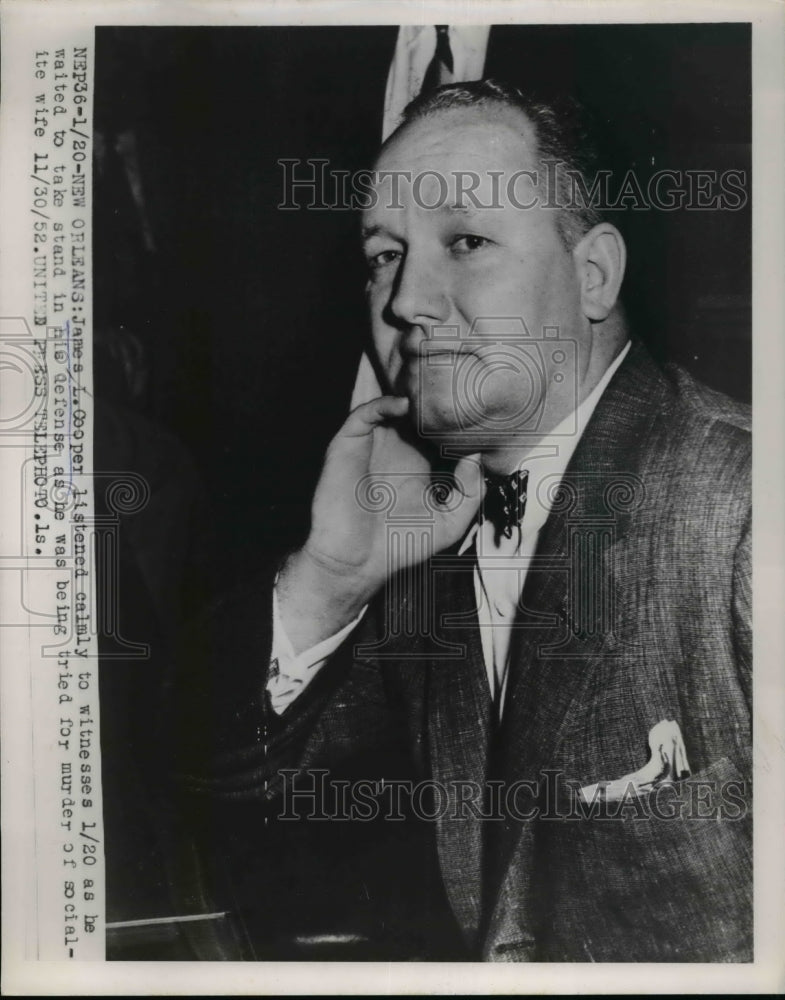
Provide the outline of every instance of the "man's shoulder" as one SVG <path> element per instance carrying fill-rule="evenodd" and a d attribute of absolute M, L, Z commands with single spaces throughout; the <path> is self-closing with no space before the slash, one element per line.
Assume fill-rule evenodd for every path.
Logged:
<path fill-rule="evenodd" d="M 735 522 L 749 506 L 751 483 L 751 411 L 749 406 L 704 384 L 679 365 L 669 363 L 660 370 L 666 386 L 659 411 L 653 419 L 645 453 L 641 457 L 641 471 L 650 486 L 655 482 L 661 484 L 657 494 L 666 497 L 674 513 L 683 505 L 693 519 L 699 510 L 708 515 L 713 509 L 718 516 Z"/>
<path fill-rule="evenodd" d="M 675 463 L 674 474 L 687 476 L 696 484 L 705 479 L 714 483 L 717 488 L 724 486 L 732 491 L 748 490 L 751 458 L 751 410 L 750 406 L 702 383 L 682 367 L 672 363 L 663 367 L 664 375 L 671 389 L 670 404 L 665 419 L 665 435 L 668 439 Z"/>
<path fill-rule="evenodd" d="M 704 384 L 677 363 L 658 364 L 640 340 L 633 340 L 629 353 L 606 388 L 587 431 L 590 444 L 586 451 L 590 460 L 596 461 L 601 454 L 610 455 L 612 461 L 630 462 L 636 455 L 667 459 L 667 453 L 708 449 L 712 453 L 719 447 L 750 451 L 751 411 L 749 405 Z"/>
<path fill-rule="evenodd" d="M 702 383 L 681 366 L 674 363 L 664 365 L 664 372 L 675 393 L 677 403 L 688 418 L 697 423 L 708 425 L 716 425 L 715 430 L 720 434 L 724 433 L 742 442 L 749 442 L 751 430 L 751 410 L 750 406 Z"/>
<path fill-rule="evenodd" d="M 597 408 L 591 433 L 580 459 L 591 468 L 624 468 L 640 476 L 650 496 L 658 498 L 666 506 L 681 503 L 693 510 L 698 499 L 703 508 L 739 509 L 748 504 L 750 487 L 751 441 L 750 407 L 702 383 L 682 367 L 673 363 L 658 365 L 641 344 L 635 342 L 628 358 L 620 367 Z"/>

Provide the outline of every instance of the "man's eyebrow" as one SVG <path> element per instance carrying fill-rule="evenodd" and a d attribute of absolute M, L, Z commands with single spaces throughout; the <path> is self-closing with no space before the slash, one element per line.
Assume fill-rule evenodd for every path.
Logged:
<path fill-rule="evenodd" d="M 478 211 L 475 206 L 458 203 L 446 203 L 434 207 L 438 214 L 445 215 L 476 216 Z M 361 239 L 365 242 L 378 235 L 383 235 L 388 236 L 392 239 L 398 239 L 398 237 L 383 224 L 376 223 L 362 226 L 360 231 Z"/>
<path fill-rule="evenodd" d="M 370 224 L 372 225 L 362 226 L 361 231 L 361 237 L 363 241 L 368 241 L 373 237 L 379 235 L 387 235 L 394 239 L 395 237 L 383 224 Z"/>
<path fill-rule="evenodd" d="M 478 210 L 477 206 L 460 203 L 452 203 L 454 204 L 445 203 L 436 209 L 441 213 L 451 215 L 456 215 L 471 216 L 476 215 Z"/>

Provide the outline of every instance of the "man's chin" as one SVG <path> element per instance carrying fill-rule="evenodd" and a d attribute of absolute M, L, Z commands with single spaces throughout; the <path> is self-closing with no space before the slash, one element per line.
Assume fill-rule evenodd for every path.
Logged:
<path fill-rule="evenodd" d="M 410 396 L 410 418 L 415 432 L 421 440 L 435 446 L 448 446 L 453 450 L 468 454 L 478 450 L 477 433 L 458 424 L 453 413 L 445 413 L 431 406 L 423 405 L 421 399 L 416 396 Z"/>

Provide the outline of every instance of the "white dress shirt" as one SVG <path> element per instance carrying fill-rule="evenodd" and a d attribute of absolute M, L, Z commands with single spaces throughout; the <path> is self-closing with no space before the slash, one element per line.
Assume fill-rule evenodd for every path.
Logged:
<path fill-rule="evenodd" d="M 527 501 L 523 520 L 511 538 L 495 538 L 496 532 L 491 521 L 479 520 L 472 525 L 459 550 L 463 553 L 476 544 L 477 565 L 473 576 L 483 654 L 490 691 L 499 719 L 503 709 L 507 683 L 511 632 L 529 567 L 537 547 L 540 532 L 549 515 L 555 490 L 602 394 L 631 347 L 629 341 L 584 401 L 530 452 L 520 467 L 528 470 Z M 273 709 L 280 714 L 301 693 L 359 622 L 366 610 L 335 634 L 296 656 L 282 624 L 274 591 L 272 664 L 267 687 Z"/>

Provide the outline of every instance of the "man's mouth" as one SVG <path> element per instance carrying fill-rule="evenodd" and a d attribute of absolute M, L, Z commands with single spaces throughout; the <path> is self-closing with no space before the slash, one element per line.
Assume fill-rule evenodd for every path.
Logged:
<path fill-rule="evenodd" d="M 401 352 L 402 358 L 407 362 L 420 361 L 425 358 L 430 358 L 444 356 L 455 357 L 469 355 L 475 353 L 475 345 L 457 345 L 453 346 L 433 345 L 425 343 L 418 348 L 411 350 L 405 350 Z"/>

